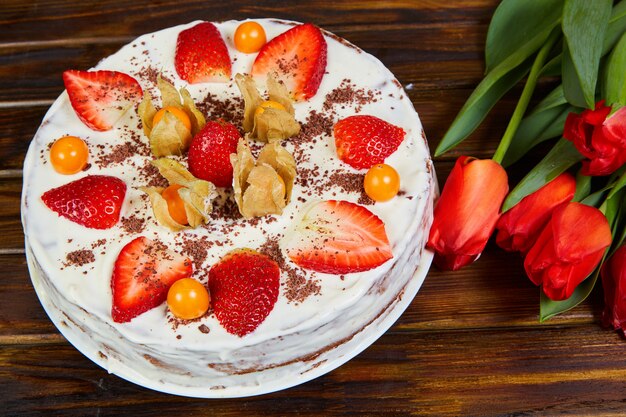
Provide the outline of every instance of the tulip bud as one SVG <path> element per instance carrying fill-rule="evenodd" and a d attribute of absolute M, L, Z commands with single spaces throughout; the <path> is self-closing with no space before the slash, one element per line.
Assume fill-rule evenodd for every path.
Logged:
<path fill-rule="evenodd" d="M 442 269 L 456 270 L 474 261 L 481 253 L 494 229 L 499 216 L 499 210 L 508 191 L 508 180 L 506 172 L 501 165 L 492 160 L 479 160 L 471 157 L 460 156 L 449 176 L 434 210 L 434 216 L 427 247 L 435 251 L 434 263 Z"/>
<path fill-rule="evenodd" d="M 525 270 L 531 281 L 537 285 L 542 285 L 543 291 L 551 300 L 564 300 L 570 297 L 577 286 L 592 273 L 602 258 L 604 251 L 611 243 L 611 232 L 607 219 L 601 211 L 593 207 L 577 203 L 571 202 L 557 207 L 536 241 L 527 254 L 524 263 Z"/>
<path fill-rule="evenodd" d="M 619 248 L 604 264 L 601 270 L 602 284 L 604 290 L 605 308 L 602 315 L 602 321 L 607 326 L 611 326 L 615 329 L 619 329 L 626 330 L 626 245 Z"/>
<path fill-rule="evenodd" d="M 571 201 L 575 194 L 576 182 L 573 176 L 567 173 L 563 173 L 533 193 L 525 197 L 516 205 L 501 216 L 496 226 L 497 231 L 496 243 L 502 248 L 508 251 L 517 251 L 526 253 L 534 243 L 545 225 L 549 220 L 553 210 L 561 204 Z"/>
<path fill-rule="evenodd" d="M 586 158 L 583 162 L 582 173 L 586 175 L 607 175 L 612 173 L 622 166 L 626 161 L 626 107 L 622 108 L 609 117 L 612 107 L 605 106 L 603 101 L 599 101 L 594 110 L 585 110 L 580 114 L 570 113 L 567 117 L 564 127 L 563 138 L 572 141 L 577 150 Z"/>

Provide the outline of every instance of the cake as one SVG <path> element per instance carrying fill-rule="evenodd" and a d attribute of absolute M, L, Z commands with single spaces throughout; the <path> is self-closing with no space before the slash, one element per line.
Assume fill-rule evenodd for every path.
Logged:
<path fill-rule="evenodd" d="M 81 352 L 110 372 L 151 389 L 194 397 L 235 397 L 259 394 L 292 386 L 330 371 L 365 349 L 399 317 L 420 287 L 433 256 L 423 249 L 431 222 L 435 186 L 433 168 L 421 122 L 399 81 L 375 58 L 333 34 L 317 29 L 324 44 L 323 70 L 295 91 L 294 84 L 278 79 L 275 89 L 289 87 L 298 134 L 268 142 L 294 156 L 296 178 L 281 180 L 289 191 L 270 215 L 242 209 L 244 189 L 205 185 L 210 208 L 193 227 L 169 227 L 156 217 L 155 200 L 167 181 L 153 162 L 157 157 L 138 99 L 106 130 L 96 130 L 74 110 L 81 104 L 66 91 L 52 104 L 31 144 L 25 160 L 22 211 L 27 258 L 33 284 L 44 308 L 57 327 Z M 196 319 L 177 318 L 163 301 L 145 311 L 114 319 L 113 280 L 126 247 L 142 238 L 151 240 L 175 258 L 184 258 L 188 273 L 206 288 L 218 265 L 232 251 L 259 254 L 279 266 L 277 290 L 259 322 L 243 332 L 232 331 L 212 308 Z M 227 49 L 233 69 L 201 82 L 182 78 L 176 56 L 179 36 L 202 22 L 194 22 L 141 36 L 101 62 L 93 70 L 117 71 L 135 79 L 144 95 L 159 105 L 164 80 L 177 90 L 183 87 L 207 123 L 229 123 L 243 133 L 245 103 L 238 74 L 249 74 L 258 53 L 244 53 L 234 47 L 233 36 L 241 21 L 228 21 L 209 25 L 217 30 Z M 363 121 L 381 120 L 403 134 L 391 153 L 383 159 L 398 172 L 401 186 L 396 196 L 385 202 L 374 201 L 363 189 L 365 171 L 357 161 L 339 157 L 339 122 L 354 116 L 370 117 Z M 355 268 L 347 250 L 343 268 L 326 268 L 303 260 L 303 246 L 316 228 L 305 224 L 329 213 L 340 213 L 336 225 L 353 227 L 355 219 L 344 221 L 340 215 L 346 207 L 381 223 L 364 225 L 363 235 L 381 230 L 387 241 L 369 249 L 382 257 L 376 265 Z M 116 179 L 104 188 L 84 183 L 78 198 L 116 190 L 118 212 L 104 208 L 115 219 L 104 227 L 81 224 L 51 208 L 51 192 L 77 180 L 94 181 L 104 177 Z M 50 148 L 57 139 L 68 134 L 83 139 L 89 150 L 88 164 L 72 175 L 57 173 L 50 161 Z M 252 139 L 238 142 L 238 151 L 230 156 L 235 169 L 233 183 L 246 183 L 240 168 L 242 151 L 251 153 L 254 164 L 268 166 L 259 155 L 265 143 Z M 300 24 L 288 21 L 257 19 L 265 31 L 268 42 Z M 265 95 L 272 78 L 255 77 L 260 95 Z M 187 149 L 167 159 L 187 168 Z M 340 263 L 338 254 L 321 262 Z M 326 251 L 328 239 L 314 249 Z"/>

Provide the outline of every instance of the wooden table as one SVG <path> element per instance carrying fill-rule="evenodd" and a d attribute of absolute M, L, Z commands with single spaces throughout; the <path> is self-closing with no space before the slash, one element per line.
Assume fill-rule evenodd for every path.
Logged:
<path fill-rule="evenodd" d="M 25 262 L 19 203 L 22 182 L 21 167 L 27 147 L 49 105 L 63 90 L 61 72 L 67 68 L 87 69 L 138 35 L 196 19 L 215 20 L 268 16 L 313 22 L 351 41 L 384 61 L 406 88 L 424 124 L 432 150 L 483 73 L 483 47 L 487 26 L 498 0 L 415 1 L 397 0 L 384 2 L 325 0 L 304 2 L 266 1 L 161 1 L 143 4 L 126 1 L 3 0 L 0 11 L 0 270 L 4 271 L 0 280 L 0 415 L 132 416 L 203 415 L 324 415 L 328 414 L 445 415 L 539 415 L 567 414 L 626 415 L 626 342 L 614 332 L 602 329 L 598 323 L 603 301 L 599 292 L 578 308 L 544 324 L 538 324 L 538 291 L 525 276 L 519 256 L 507 254 L 490 244 L 478 263 L 452 274 L 432 270 L 414 301 L 398 322 L 372 346 L 344 366 L 316 380 L 282 392 L 248 399 L 224 400 L 189 399 L 149 391 L 106 373 L 67 343 L 45 315 L 32 287 Z M 460 147 L 435 161 L 441 183 L 447 176 L 457 155 L 466 154 L 490 158 L 514 105 L 517 89 L 495 110 L 481 128 Z M 521 164 L 513 172 L 523 173 L 528 167 Z M 539 86 L 545 92 L 549 83 Z"/>

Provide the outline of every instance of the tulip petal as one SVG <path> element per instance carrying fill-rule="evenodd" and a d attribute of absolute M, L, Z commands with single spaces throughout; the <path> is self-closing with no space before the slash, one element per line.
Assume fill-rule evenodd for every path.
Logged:
<path fill-rule="evenodd" d="M 605 263 L 601 271 L 602 283 L 604 293 L 605 307 L 601 317 L 604 325 L 613 327 L 615 329 L 626 329 L 626 246 L 621 246 Z"/>
<path fill-rule="evenodd" d="M 457 161 L 445 185 L 434 212 L 434 219 L 428 243 L 428 247 L 435 250 L 437 264 L 444 269 L 457 269 L 475 260 L 482 251 L 495 227 L 502 202 L 508 191 L 508 180 L 505 170 L 497 163 L 491 160 L 480 160 L 462 155 Z"/>
<path fill-rule="evenodd" d="M 612 239 L 609 224 L 605 216 L 598 209 L 579 203 L 570 203 L 556 209 L 553 214 L 552 226 L 555 239 L 555 251 L 558 258 L 566 262 L 576 262 L 589 255 L 603 250 L 610 245 Z"/>
<path fill-rule="evenodd" d="M 519 251 L 523 253 L 527 252 L 534 243 L 542 229 L 549 220 L 553 210 L 558 206 L 573 199 L 576 189 L 576 181 L 573 176 L 568 173 L 563 173 L 535 192 L 525 197 L 515 206 L 501 216 L 496 226 L 498 230 L 496 241 L 499 246 L 508 251 Z"/>
<path fill-rule="evenodd" d="M 617 143 L 623 147 L 626 147 L 626 107 L 622 107 L 610 117 L 606 120 L 602 127 L 602 131 L 604 136 L 610 140 Z"/>

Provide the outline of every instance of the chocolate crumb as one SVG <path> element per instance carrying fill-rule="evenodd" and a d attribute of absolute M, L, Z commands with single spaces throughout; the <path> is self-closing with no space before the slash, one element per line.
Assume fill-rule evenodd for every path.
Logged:
<path fill-rule="evenodd" d="M 210 333 L 210 328 L 204 324 L 203 324 L 199 326 L 198 329 L 200 332 L 206 334 Z"/>
<path fill-rule="evenodd" d="M 196 269 L 200 269 L 202 265 L 206 259 L 208 252 L 208 247 L 210 246 L 210 242 L 204 236 L 203 239 L 194 240 L 192 239 L 184 239 L 182 247 L 182 254 L 186 255 L 192 259 Z"/>
<path fill-rule="evenodd" d="M 332 111 L 334 105 L 342 105 L 342 109 L 348 106 L 354 106 L 354 112 L 359 113 L 364 105 L 372 102 L 376 102 L 377 100 L 374 93 L 370 90 L 366 90 L 362 88 L 357 89 L 355 84 L 354 84 L 348 79 L 344 79 L 339 86 L 326 95 L 323 108 L 326 112 Z"/>
<path fill-rule="evenodd" d="M 72 265 L 75 266 L 81 266 L 95 261 L 95 257 L 92 250 L 77 250 L 67 254 L 66 257 L 68 263 L 64 265 L 68 266 Z"/>
<path fill-rule="evenodd" d="M 277 262 L 280 268 L 287 276 L 285 283 L 285 288 L 284 293 L 289 303 L 301 303 L 306 300 L 309 296 L 320 294 L 321 290 L 318 280 L 307 278 L 303 271 L 288 264 L 281 252 L 277 238 L 268 238 L 266 242 L 259 248 L 259 252 L 268 256 Z"/>
<path fill-rule="evenodd" d="M 142 232 L 145 226 L 145 219 L 140 218 L 134 215 L 130 215 L 132 216 L 122 218 L 121 221 L 123 229 L 129 234 L 140 233 Z"/>
<path fill-rule="evenodd" d="M 158 169 L 148 160 L 143 167 L 139 169 L 139 173 L 142 178 L 146 179 L 146 186 L 153 187 L 161 187 L 166 188 L 170 183 L 160 174 Z"/>

